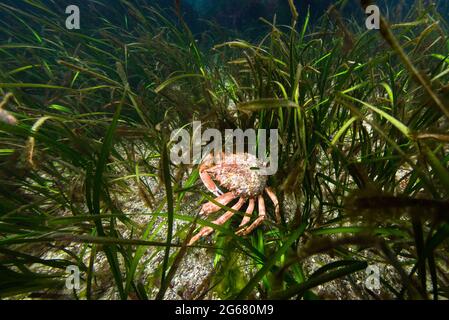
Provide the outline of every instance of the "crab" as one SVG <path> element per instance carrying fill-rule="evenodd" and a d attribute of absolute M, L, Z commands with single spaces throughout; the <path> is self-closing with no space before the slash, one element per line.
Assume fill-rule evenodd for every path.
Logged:
<path fill-rule="evenodd" d="M 266 167 L 266 164 L 250 153 L 228 153 L 222 152 L 215 155 L 211 153 L 204 158 L 199 167 L 199 171 L 200 177 L 206 188 L 216 196 L 215 201 L 210 201 L 204 204 L 199 215 L 207 215 L 219 211 L 221 206 L 225 206 L 235 199 L 239 199 L 231 208 L 231 209 L 212 222 L 220 226 L 227 221 L 248 202 L 244 216 L 240 224 L 239 229 L 235 234 L 243 236 L 249 234 L 265 220 L 266 216 L 266 208 L 263 193 L 265 192 L 274 204 L 276 221 L 280 222 L 279 202 L 276 195 L 272 189 L 267 186 L 267 175 L 262 175 L 259 169 Z M 212 233 L 214 229 L 210 227 L 203 227 L 196 235 L 192 237 L 188 245 L 192 245 L 199 239 Z M 258 217 L 250 224 L 252 214 L 256 205 L 256 200 L 258 204 Z M 225 193 L 218 187 L 215 180 L 219 186 L 224 188 L 228 191 Z"/>

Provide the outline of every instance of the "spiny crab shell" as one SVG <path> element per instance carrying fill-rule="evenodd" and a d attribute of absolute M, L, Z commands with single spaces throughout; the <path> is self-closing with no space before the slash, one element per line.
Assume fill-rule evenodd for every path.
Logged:
<path fill-rule="evenodd" d="M 202 165 L 205 171 L 209 173 L 211 177 L 219 183 L 219 185 L 234 193 L 237 196 L 241 196 L 246 198 L 250 197 L 254 197 L 262 193 L 266 187 L 268 176 L 261 174 L 261 169 L 267 167 L 266 163 L 258 159 L 255 155 L 248 153 L 240 153 L 234 154 L 226 153 L 222 153 L 217 155 L 210 154 L 203 160 Z"/>

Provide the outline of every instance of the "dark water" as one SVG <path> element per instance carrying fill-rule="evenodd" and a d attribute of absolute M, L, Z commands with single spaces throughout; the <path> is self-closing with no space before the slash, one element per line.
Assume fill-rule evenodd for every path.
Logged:
<path fill-rule="evenodd" d="M 277 24 L 290 24 L 291 18 L 291 11 L 289 5 L 288 0 L 180 0 L 179 4 L 184 17 L 194 31 L 201 32 L 207 29 L 207 25 L 201 23 L 201 19 L 212 20 L 222 27 L 248 35 L 256 35 L 260 32 L 263 25 L 260 20 L 261 17 L 271 22 L 276 17 Z M 294 2 L 300 16 L 300 20 L 304 20 L 310 10 L 311 22 L 315 23 L 318 19 L 324 15 L 331 5 L 335 5 L 340 11 L 343 17 L 347 18 L 354 17 L 363 23 L 364 16 L 360 4 L 360 0 L 295 0 Z M 382 14 L 397 22 L 405 18 L 406 13 L 413 7 L 416 2 L 415 0 L 379 0 L 373 2 L 381 8 Z M 423 0 L 422 3 L 424 7 L 428 6 L 432 4 L 436 6 L 442 15 L 449 18 L 449 0 Z M 172 7 L 176 1 L 172 0 L 162 0 L 158 1 L 154 1 L 165 7 Z"/>
<path fill-rule="evenodd" d="M 266 25 L 261 22 L 260 17 L 272 22 L 275 16 L 277 24 L 289 25 L 291 20 L 291 13 L 288 0 L 127 0 L 137 7 L 141 5 L 150 5 L 163 8 L 173 20 L 177 22 L 176 9 L 180 10 L 184 19 L 195 34 L 199 34 L 210 31 L 210 21 L 214 22 L 214 25 L 235 34 L 236 33 L 244 37 L 256 37 L 266 31 Z M 335 5 L 339 10 L 344 18 L 354 17 L 363 23 L 364 15 L 361 9 L 360 0 L 294 0 L 295 4 L 299 13 L 300 18 L 303 22 L 309 9 L 312 24 L 318 21 L 326 12 L 331 5 Z M 90 27 L 94 27 L 96 23 L 100 24 L 95 15 L 90 15 L 90 8 L 101 3 L 114 7 L 123 7 L 119 0 L 60 0 L 56 1 L 45 0 L 41 2 L 51 3 L 59 8 L 63 15 L 66 6 L 73 4 L 77 5 L 81 8 L 82 18 Z M 416 2 L 415 0 L 379 0 L 374 2 L 381 8 L 382 14 L 391 20 L 400 21 Z M 434 4 L 442 15 L 449 19 L 449 0 L 421 0 L 424 6 Z M 0 2 L 7 3 L 15 7 L 30 7 L 25 1 L 11 0 L 0 0 Z"/>
<path fill-rule="evenodd" d="M 288 0 L 180 0 L 179 3 L 185 14 L 206 19 L 214 19 L 222 25 L 243 31 L 243 28 L 255 24 L 261 16 L 272 21 L 274 14 L 282 24 L 290 22 L 290 11 Z M 295 0 L 294 2 L 301 16 L 305 16 L 309 8 L 313 20 L 319 19 L 328 9 L 332 5 L 342 9 L 342 13 L 347 16 L 362 14 L 360 7 L 360 0 Z M 400 10 L 404 13 L 408 11 L 416 2 L 415 0 L 379 0 L 372 3 L 379 5 L 384 15 L 390 15 L 395 16 Z M 427 6 L 433 3 L 437 5 L 441 13 L 447 15 L 449 14 L 449 0 L 422 0 L 423 6 Z M 177 1 L 171 0 L 154 1 L 166 7 L 172 6 Z"/>

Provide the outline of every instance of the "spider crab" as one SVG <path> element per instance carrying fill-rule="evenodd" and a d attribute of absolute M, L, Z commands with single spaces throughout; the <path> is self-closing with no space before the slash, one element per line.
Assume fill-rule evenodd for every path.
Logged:
<path fill-rule="evenodd" d="M 208 190 L 217 196 L 214 201 L 223 206 L 238 198 L 238 201 L 232 206 L 232 210 L 228 211 L 212 222 L 220 226 L 227 221 L 248 201 L 246 211 L 236 234 L 241 235 L 246 235 L 250 233 L 264 221 L 266 217 L 266 212 L 265 201 L 263 197 L 264 190 L 274 204 L 276 221 L 280 223 L 279 203 L 277 197 L 271 188 L 267 186 L 267 175 L 263 175 L 256 169 L 266 167 L 266 164 L 250 153 L 228 153 L 222 152 L 215 156 L 212 152 L 206 156 L 201 163 L 199 169 L 200 178 Z M 221 207 L 211 201 L 204 204 L 199 215 L 208 215 L 218 211 Z M 201 238 L 212 233 L 214 229 L 210 227 L 203 227 L 190 241 L 188 245 L 191 245 Z M 250 220 L 256 204 L 256 199 L 258 202 L 258 217 L 249 225 Z M 224 194 L 214 181 L 227 190 Z"/>

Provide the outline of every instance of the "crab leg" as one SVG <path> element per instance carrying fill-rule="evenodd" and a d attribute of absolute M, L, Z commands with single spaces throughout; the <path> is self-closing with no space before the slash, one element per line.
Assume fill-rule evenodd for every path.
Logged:
<path fill-rule="evenodd" d="M 239 227 L 243 227 L 245 225 L 250 221 L 252 213 L 253 213 L 255 205 L 255 200 L 254 198 L 250 198 L 249 200 L 249 204 L 246 210 L 245 216 L 243 218 L 239 226 Z"/>
<path fill-rule="evenodd" d="M 258 195 L 258 205 L 259 215 L 257 219 L 249 226 L 238 231 L 239 236 L 240 235 L 247 235 L 250 233 L 265 220 L 266 214 L 265 203 L 262 195 Z"/>
<path fill-rule="evenodd" d="M 245 199 L 241 197 L 237 203 L 232 207 L 232 210 L 228 211 L 217 219 L 212 222 L 213 223 L 217 225 L 221 225 L 223 224 L 231 218 L 235 213 L 235 211 L 237 211 L 242 207 L 245 202 Z M 202 237 L 210 234 L 215 230 L 211 227 L 204 227 L 193 237 L 192 237 L 188 245 L 189 246 L 190 246 Z"/>
<path fill-rule="evenodd" d="M 268 195 L 273 203 L 275 208 L 275 216 L 277 223 L 280 223 L 281 221 L 280 211 L 279 202 L 277 197 L 273 190 L 269 187 L 266 187 L 265 190 Z"/>
<path fill-rule="evenodd" d="M 203 205 L 200 213 L 201 215 L 205 214 L 206 215 L 213 213 L 217 211 L 221 208 L 220 206 L 210 201 Z M 223 206 L 227 205 L 227 204 L 237 197 L 231 192 L 227 192 L 229 193 L 222 194 L 213 200 L 217 202 Z"/>

